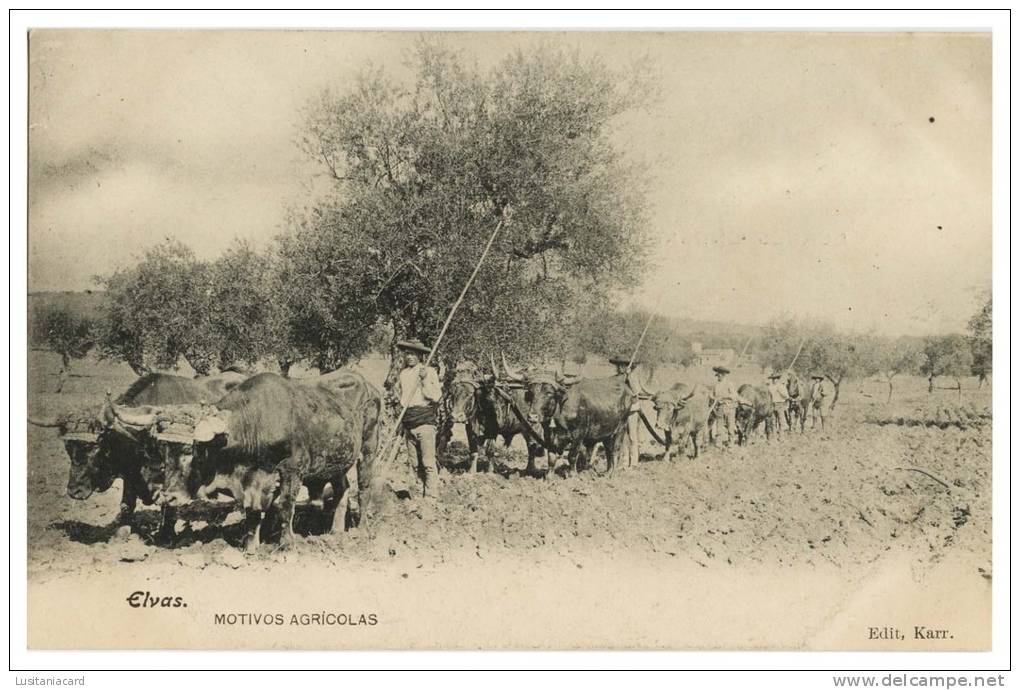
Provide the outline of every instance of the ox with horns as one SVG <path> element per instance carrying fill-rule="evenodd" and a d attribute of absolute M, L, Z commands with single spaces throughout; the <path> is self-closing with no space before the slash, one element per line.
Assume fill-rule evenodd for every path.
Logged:
<path fill-rule="evenodd" d="M 580 460 L 582 450 L 586 463 L 592 459 L 595 446 L 601 442 L 605 450 L 608 472 L 613 473 L 615 461 L 623 443 L 627 442 L 627 419 L 635 394 L 624 374 L 598 379 L 565 377 L 560 369 L 551 376 L 528 376 L 528 421 L 532 424 L 541 424 L 549 430 L 546 436 L 546 447 L 558 453 L 566 452 L 569 469 L 582 468 Z"/>
<path fill-rule="evenodd" d="M 798 423 L 802 434 L 805 430 L 805 425 L 810 409 L 810 386 L 808 382 L 795 372 L 789 371 L 786 377 L 786 387 L 789 398 L 788 402 L 789 426 L 792 432 Z"/>
<path fill-rule="evenodd" d="M 653 399 L 656 415 L 656 427 L 665 431 L 667 444 L 663 459 L 667 461 L 671 459 L 674 440 L 681 452 L 684 448 L 689 437 L 693 445 L 693 458 L 697 458 L 699 453 L 699 442 L 707 432 L 710 407 L 709 392 L 705 387 L 699 384 L 690 385 L 685 383 L 677 383 L 670 388 L 656 394 Z"/>
<path fill-rule="evenodd" d="M 476 370 L 463 369 L 457 372 L 450 386 L 449 401 L 449 416 L 453 424 L 464 424 L 471 456 L 471 472 L 476 471 L 481 447 L 485 450 L 487 465 L 491 469 L 497 438 L 502 438 L 505 446 L 509 446 L 518 434 L 524 435 L 528 451 L 527 474 L 536 474 L 535 458 L 543 455 L 542 440 L 534 437 L 529 427 L 514 411 L 515 406 L 518 412 L 527 408 L 527 388 L 523 383 L 522 375 L 514 371 L 507 365 L 505 356 L 501 355 L 505 375 L 501 378 L 494 359 L 490 357 L 490 372 L 487 376 Z M 548 425 L 543 428 L 543 435 L 548 436 Z"/>
<path fill-rule="evenodd" d="M 67 494 L 75 500 L 86 500 L 96 491 L 105 493 L 117 478 L 122 479 L 123 487 L 117 524 L 130 524 L 138 499 L 148 506 L 160 502 L 162 474 L 158 457 L 152 456 L 143 439 L 129 422 L 136 421 L 127 407 L 144 410 L 155 405 L 185 404 L 218 399 L 245 379 L 244 375 L 232 371 L 215 376 L 193 379 L 169 374 L 151 373 L 141 377 L 113 402 L 109 397 L 102 407 L 64 415 L 56 419 L 29 418 L 29 423 L 37 426 L 55 428 L 60 435 L 71 462 L 67 486 Z M 164 514 L 159 537 L 172 537 L 173 520 Z"/>
<path fill-rule="evenodd" d="M 379 392 L 357 373 L 342 371 L 309 381 L 294 381 L 269 372 L 252 377 L 204 412 L 193 426 L 190 439 L 175 439 L 160 444 L 165 466 L 168 500 L 174 504 L 226 488 L 245 510 L 245 551 L 259 548 L 264 515 L 274 509 L 282 521 L 281 545 L 293 542 L 293 519 L 299 490 L 304 484 L 313 498 L 321 494 L 327 482 L 333 489 L 333 500 L 327 510 L 334 513 L 331 531 L 342 531 L 346 522 L 348 471 L 356 467 L 362 515 L 366 516 L 373 476 L 372 467 L 378 445 L 378 424 L 383 400 Z M 134 422 L 158 430 L 160 417 L 174 414 L 174 410 L 166 409 L 135 416 Z"/>
<path fill-rule="evenodd" d="M 775 410 L 769 391 L 761 387 L 748 384 L 740 385 L 738 390 L 739 400 L 735 416 L 739 445 L 747 445 L 751 436 L 759 427 L 764 426 L 765 437 L 770 441 L 774 430 Z"/>

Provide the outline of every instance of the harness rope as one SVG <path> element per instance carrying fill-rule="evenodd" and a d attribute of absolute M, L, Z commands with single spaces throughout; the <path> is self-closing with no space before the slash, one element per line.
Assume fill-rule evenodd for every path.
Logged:
<path fill-rule="evenodd" d="M 654 427 L 647 418 L 643 410 L 639 410 L 640 418 L 655 441 L 664 446 L 668 449 L 671 444 L 659 436 Z"/>
<path fill-rule="evenodd" d="M 525 435 L 530 437 L 537 442 L 546 450 L 553 453 L 558 453 L 558 450 L 549 445 L 543 434 L 538 434 L 533 428 L 510 395 L 497 386 L 494 386 L 494 390 L 507 402 L 509 407 L 522 425 L 525 431 Z"/>

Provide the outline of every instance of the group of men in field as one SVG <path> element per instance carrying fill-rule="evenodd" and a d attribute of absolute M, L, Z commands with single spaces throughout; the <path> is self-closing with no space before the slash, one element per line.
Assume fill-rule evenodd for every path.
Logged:
<path fill-rule="evenodd" d="M 739 404 L 752 404 L 752 401 L 744 400 L 728 377 L 730 370 L 723 366 L 712 367 L 716 377 L 712 396 L 713 400 L 714 422 L 712 432 L 714 438 L 718 439 L 718 429 L 720 419 L 727 433 L 727 442 L 732 442 L 736 425 L 736 409 Z M 768 377 L 768 381 L 765 386 L 773 404 L 773 427 L 777 433 L 781 431 L 784 420 L 788 430 L 793 430 L 794 424 L 792 406 L 798 402 L 791 397 L 788 385 L 782 374 L 773 372 Z M 807 393 L 813 428 L 817 426 L 823 429 L 828 412 L 827 392 L 823 376 L 816 374 L 811 377 L 812 381 Z"/>
<path fill-rule="evenodd" d="M 408 456 L 415 463 L 423 483 L 425 495 L 434 495 L 438 470 L 436 444 L 439 419 L 438 408 L 444 394 L 438 370 L 423 363 L 430 349 L 418 340 L 405 340 L 397 343 L 403 359 L 398 378 L 397 398 L 404 412 L 401 422 L 406 439 Z M 711 437 L 718 443 L 720 427 L 726 431 L 726 444 L 731 445 L 736 439 L 736 411 L 738 406 L 750 402 L 743 399 L 734 383 L 729 378 L 730 370 L 722 365 L 713 368 L 716 380 L 711 390 Z M 633 397 L 627 418 L 627 443 L 623 451 L 636 463 L 639 455 L 642 400 L 650 399 L 652 394 L 633 373 L 636 362 L 625 356 L 614 356 L 608 361 L 616 367 L 616 376 L 626 376 Z M 792 430 L 791 396 L 782 374 L 772 372 L 765 387 L 774 406 L 774 427 L 778 432 L 784 420 L 787 429 Z M 822 375 L 814 375 L 807 393 L 812 417 L 812 428 L 819 424 L 823 429 L 827 411 L 827 393 Z"/>

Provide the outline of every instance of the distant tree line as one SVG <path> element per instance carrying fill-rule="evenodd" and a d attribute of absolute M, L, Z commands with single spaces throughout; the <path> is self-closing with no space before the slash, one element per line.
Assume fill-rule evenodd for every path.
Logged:
<path fill-rule="evenodd" d="M 841 387 L 844 381 L 879 376 L 888 383 L 887 399 L 891 400 L 895 377 L 902 375 L 922 375 L 929 380 L 929 393 L 934 392 L 936 377 L 947 377 L 954 380 L 958 391 L 962 390 L 960 379 L 967 376 L 978 376 L 979 386 L 983 385 L 991 374 L 992 356 L 991 326 L 991 299 L 990 295 L 968 323 L 969 335 L 951 334 L 926 337 L 884 337 L 872 334 L 848 334 L 840 332 L 828 324 L 787 319 L 775 320 L 765 326 L 759 340 L 757 359 L 762 366 L 780 372 L 790 369 L 806 375 L 818 374 L 826 378 L 834 387 L 833 406 L 838 402 Z"/>
<path fill-rule="evenodd" d="M 336 356 L 317 350 L 322 336 L 314 331 L 319 326 L 293 305 L 269 259 L 241 242 L 214 262 L 201 262 L 184 246 L 170 242 L 149 250 L 138 265 L 105 277 L 106 305 L 96 317 L 59 304 L 48 304 L 34 311 L 31 319 L 30 344 L 61 354 L 61 382 L 75 360 L 94 350 L 103 358 L 127 363 L 139 374 L 155 369 L 172 369 L 183 359 L 199 374 L 272 362 L 286 375 L 293 363 L 304 362 L 328 371 Z M 888 399 L 892 397 L 897 376 L 923 375 L 933 393 L 937 377 L 953 378 L 959 391 L 962 377 L 975 376 L 983 386 L 992 373 L 991 298 L 987 298 L 970 321 L 967 335 L 954 334 L 926 337 L 892 337 L 843 333 L 828 324 L 792 319 L 775 319 L 760 329 L 717 334 L 691 330 L 682 320 L 656 314 L 641 345 L 640 358 L 653 369 L 660 366 L 690 366 L 695 362 L 692 340 L 704 341 L 705 346 L 740 351 L 750 341 L 749 355 L 764 369 L 822 375 L 834 386 L 833 406 L 845 381 L 881 377 L 888 384 Z M 583 362 L 590 355 L 631 354 L 651 314 L 642 310 L 601 308 L 552 328 L 560 336 L 555 347 L 529 352 L 525 343 L 507 349 L 508 357 Z M 359 339 L 358 353 L 389 353 L 394 334 L 392 325 L 377 320 L 366 332 L 349 337 Z M 481 361 L 499 357 L 500 344 L 491 344 Z M 349 317 L 337 313 L 338 323 Z M 301 303 L 297 291 L 290 298 Z"/>

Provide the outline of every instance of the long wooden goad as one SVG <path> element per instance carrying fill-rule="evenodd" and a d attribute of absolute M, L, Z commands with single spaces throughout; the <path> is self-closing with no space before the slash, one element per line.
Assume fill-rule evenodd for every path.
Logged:
<path fill-rule="evenodd" d="M 504 224 L 506 216 L 505 210 L 491 235 L 472 273 L 451 309 L 429 354 L 422 366 L 426 368 L 430 365 L 448 329 L 453 317 L 474 281 L 497 236 Z M 398 448 L 396 442 L 402 421 L 408 407 L 408 403 L 402 403 L 401 408 L 388 441 L 384 448 L 382 456 L 388 462 L 392 462 Z M 422 379 L 418 378 L 415 382 L 414 390 L 409 395 L 401 396 L 408 400 L 412 399 L 420 388 Z"/>

